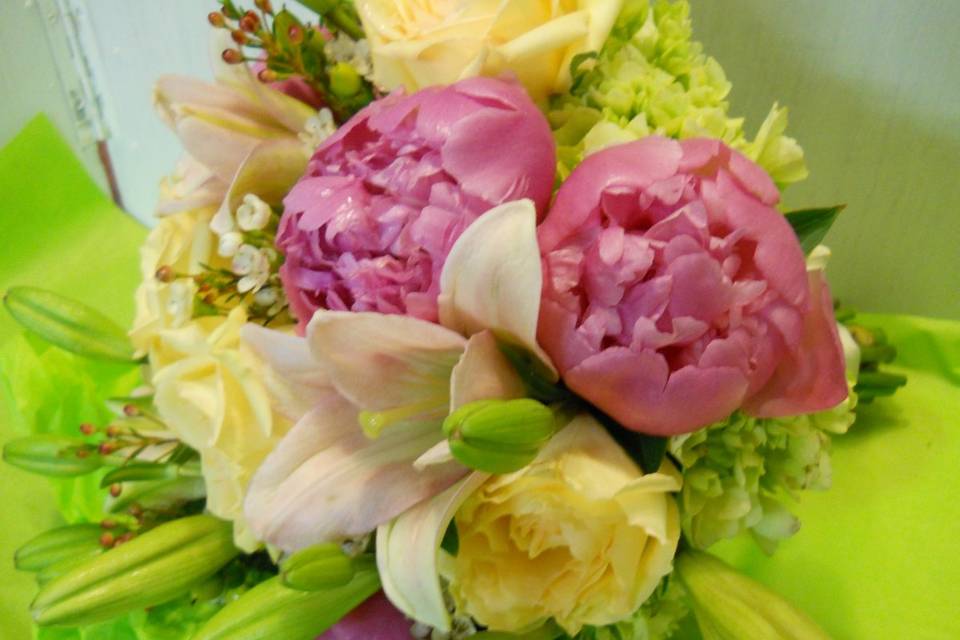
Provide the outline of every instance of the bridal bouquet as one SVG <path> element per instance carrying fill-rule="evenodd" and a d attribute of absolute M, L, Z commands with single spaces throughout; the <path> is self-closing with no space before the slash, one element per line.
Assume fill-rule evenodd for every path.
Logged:
<path fill-rule="evenodd" d="M 807 176 L 802 149 L 786 132 L 787 112 L 776 104 L 753 138 L 728 110 L 729 85 L 720 66 L 693 39 L 686 1 L 586 0 L 582 2 L 303 0 L 315 17 L 258 1 L 223 0 L 209 19 L 216 35 L 215 83 L 165 76 L 156 84 L 156 110 L 184 145 L 183 161 L 162 184 L 157 223 L 143 248 L 135 323 L 128 332 L 87 306 L 42 290 L 15 286 L 4 297 L 8 312 L 34 334 L 76 355 L 129 363 L 99 418 L 72 422 L 70 408 L 56 414 L 64 429 L 11 442 L 3 450 L 8 463 L 58 478 L 68 523 L 25 544 L 15 556 L 18 569 L 35 572 L 40 586 L 31 611 L 42 638 L 344 639 L 377 638 L 664 639 L 692 612 L 704 638 L 822 638 L 825 633 L 790 604 L 704 551 L 719 540 L 747 534 L 769 553 L 801 525 L 786 506 L 801 491 L 830 486 L 830 439 L 852 426 L 856 405 L 893 392 L 904 380 L 881 369 L 895 354 L 882 336 L 834 305 L 824 274 L 829 252 L 820 242 L 842 206 L 784 211 L 781 190 Z M 36 363 L 79 385 L 67 355 L 53 349 Z"/>

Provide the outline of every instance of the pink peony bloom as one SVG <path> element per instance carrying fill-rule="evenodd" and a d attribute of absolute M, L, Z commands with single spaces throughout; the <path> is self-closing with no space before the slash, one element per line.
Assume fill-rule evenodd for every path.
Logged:
<path fill-rule="evenodd" d="M 367 600 L 315 640 L 409 640 L 412 622 L 393 606 L 381 591 Z"/>
<path fill-rule="evenodd" d="M 475 77 L 449 86 L 426 89 L 408 96 L 398 92 L 371 104 L 342 127 L 316 151 L 303 178 L 286 198 L 276 244 L 287 258 L 280 272 L 291 308 L 303 328 L 317 309 L 346 310 L 404 314 L 436 322 L 439 278 L 445 257 L 460 234 L 483 212 L 506 201 L 531 198 L 541 213 L 548 203 L 554 180 L 555 150 L 548 123 L 518 84 L 502 80 Z"/>
<path fill-rule="evenodd" d="M 660 436 L 688 432 L 723 419 L 737 409 L 767 417 L 811 412 L 835 406 L 845 398 L 844 358 L 834 322 L 829 292 L 820 272 L 807 273 L 804 254 L 788 222 L 773 208 L 780 196 L 771 179 L 753 162 L 716 140 L 698 139 L 680 142 L 656 137 L 603 150 L 587 158 L 561 187 L 552 210 L 537 231 L 544 263 L 544 284 L 538 337 L 570 388 L 631 429 Z"/>

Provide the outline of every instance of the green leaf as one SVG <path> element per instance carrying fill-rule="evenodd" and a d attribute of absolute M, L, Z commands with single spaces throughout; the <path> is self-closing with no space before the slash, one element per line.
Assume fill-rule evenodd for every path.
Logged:
<path fill-rule="evenodd" d="M 70 352 L 90 358 L 123 362 L 135 362 L 132 347 L 125 331 L 106 316 L 87 306 L 49 291 L 32 287 L 15 287 L 8 290 L 4 298 L 4 303 L 11 316 L 24 327 L 47 341 Z"/>
<path fill-rule="evenodd" d="M 809 254 L 822 241 L 839 214 L 847 205 L 837 205 L 832 207 L 799 210 L 786 213 L 785 216 L 796 234 L 805 254 Z"/>
<path fill-rule="evenodd" d="M 21 438 L 8 442 L 3 449 L 3 459 L 8 463 L 24 470 L 43 475 L 58 477 L 70 477 L 84 475 L 94 472 L 102 466 L 103 460 L 99 455 L 91 453 L 85 457 L 78 457 L 77 450 L 86 443 L 81 439 L 51 434 L 44 434 Z"/>
<path fill-rule="evenodd" d="M 519 375 L 525 386 L 529 397 L 548 405 L 570 399 L 570 393 L 561 385 L 550 382 L 550 373 L 539 359 L 522 346 L 498 336 L 498 347 Z"/>

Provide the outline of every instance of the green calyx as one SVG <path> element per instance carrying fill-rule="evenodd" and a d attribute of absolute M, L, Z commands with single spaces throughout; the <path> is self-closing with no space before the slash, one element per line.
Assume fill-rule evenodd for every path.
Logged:
<path fill-rule="evenodd" d="M 33 618 L 40 626 L 57 625 L 83 626 L 107 620 L 133 610 L 161 604 L 187 591 L 211 577 L 240 552 L 233 546 L 232 524 L 206 515 L 197 515 L 165 523 L 123 545 L 79 563 L 43 585 L 31 606 Z"/>
<path fill-rule="evenodd" d="M 281 580 L 286 587 L 303 591 L 313 591 L 341 586 L 351 582 L 356 572 L 355 560 L 344 553 L 340 545 L 333 543 L 324 543 L 302 550 L 294 554 L 284 561 L 281 566 Z"/>
<path fill-rule="evenodd" d="M 322 634 L 344 616 L 379 590 L 380 584 L 375 562 L 372 557 L 357 558 L 354 576 L 346 583 L 335 587 L 306 591 L 287 587 L 280 576 L 265 581 L 225 607 L 215 615 L 193 636 L 192 640 L 256 640 L 281 637 L 285 640 L 311 640 Z"/>
<path fill-rule="evenodd" d="M 448 416 L 443 423 L 443 429 L 454 457 L 471 468 L 489 473 L 502 474 L 513 472 L 531 463 L 541 449 L 557 430 L 557 421 L 552 409 L 535 400 L 527 398 L 514 400 L 490 400 L 473 402 L 461 407 Z"/>

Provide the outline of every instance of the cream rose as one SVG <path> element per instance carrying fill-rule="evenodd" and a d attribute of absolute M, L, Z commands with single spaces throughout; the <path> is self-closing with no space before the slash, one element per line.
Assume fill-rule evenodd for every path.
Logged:
<path fill-rule="evenodd" d="M 243 307 L 237 307 L 226 317 L 207 317 L 189 323 L 182 327 L 163 330 L 157 334 L 157 349 L 164 359 L 154 365 L 152 381 L 155 391 L 154 401 L 160 417 L 177 437 L 200 453 L 207 492 L 207 508 L 216 516 L 235 521 L 235 537 L 242 548 L 252 550 L 257 544 L 244 519 L 242 504 L 248 482 L 259 465 L 289 429 L 292 423 L 272 409 L 268 385 L 269 368 L 240 340 L 240 330 L 247 319 Z"/>
<path fill-rule="evenodd" d="M 513 474 L 493 477 L 465 502 L 455 517 L 460 546 L 450 570 L 450 590 L 459 608 L 486 626 L 498 631 L 519 631 L 553 617 L 568 634 L 574 635 L 585 625 L 606 625 L 628 617 L 650 596 L 663 576 L 670 572 L 680 533 L 677 506 L 670 493 L 680 490 L 680 475 L 667 461 L 658 473 L 645 475 L 594 419 L 582 415 L 556 435 L 533 464 Z"/>
<path fill-rule="evenodd" d="M 412 91 L 426 86 L 452 83 L 462 78 L 480 75 L 495 76 L 512 71 L 535 99 L 542 100 L 551 94 L 568 90 L 570 82 L 569 64 L 574 56 L 583 52 L 599 50 L 606 39 L 622 7 L 623 0 L 560 0 L 533 2 L 514 0 L 359 0 L 356 4 L 369 40 L 376 84 L 388 90 L 403 86 Z"/>

